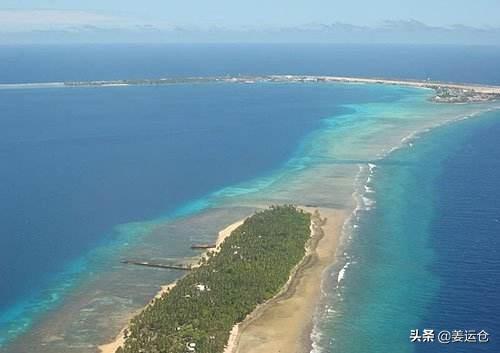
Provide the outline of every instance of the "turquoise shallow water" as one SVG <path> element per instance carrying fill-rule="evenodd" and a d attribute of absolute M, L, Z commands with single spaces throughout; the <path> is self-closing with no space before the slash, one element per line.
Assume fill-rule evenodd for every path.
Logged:
<path fill-rule="evenodd" d="M 270 148 L 289 146 L 277 153 L 269 165 L 241 174 L 228 186 L 222 182 L 212 184 L 166 210 L 160 207 L 142 215 L 133 222 L 115 224 L 105 242 L 92 243 L 91 249 L 68 269 L 61 278 L 56 277 L 45 293 L 48 302 L 34 301 L 35 305 L 24 312 L 12 311 L 18 318 L 9 322 L 9 312 L 5 315 L 9 336 L 23 333 L 3 350 L 10 352 L 94 352 L 96 344 L 104 342 L 115 335 L 127 321 L 130 313 L 142 307 L 161 286 L 182 274 L 171 271 L 159 271 L 120 264 L 122 257 L 164 261 L 186 261 L 198 254 L 188 248 L 191 243 L 213 241 L 218 230 L 260 208 L 275 203 L 313 204 L 325 208 L 353 209 L 359 201 L 359 217 L 387 202 L 390 206 L 402 202 L 405 190 L 412 190 L 411 178 L 401 177 L 402 182 L 388 201 L 378 200 L 368 195 L 353 197 L 356 187 L 362 187 L 370 172 L 370 164 L 397 164 L 401 162 L 383 158 L 396 147 L 406 144 L 415 133 L 489 108 L 483 105 L 458 106 L 438 105 L 428 102 L 430 91 L 378 85 L 284 85 L 218 86 L 220 97 L 209 87 L 201 85 L 192 88 L 198 92 L 213 92 L 202 104 L 214 114 L 225 114 L 226 120 L 219 120 L 215 131 L 231 131 L 236 155 L 224 152 L 228 147 L 228 141 L 212 139 L 205 146 L 218 143 L 225 160 L 197 161 L 217 171 L 216 175 L 229 175 L 266 153 L 271 157 Z M 74 102 L 87 93 L 101 100 L 104 94 L 114 98 L 118 95 L 141 100 L 144 108 L 151 94 L 160 109 L 168 109 L 162 104 L 169 95 L 179 98 L 186 93 L 186 86 L 164 88 L 131 88 L 62 92 Z M 92 129 L 90 141 L 106 141 L 113 146 L 118 140 L 118 152 L 131 141 L 130 151 L 135 151 L 137 141 L 162 141 L 170 136 L 168 130 L 158 136 L 157 131 L 165 128 L 153 113 L 147 125 L 151 130 L 140 130 L 140 138 L 128 135 L 95 136 Z M 410 253 L 407 243 L 415 241 L 421 248 L 425 247 L 425 238 L 409 238 L 391 253 L 391 247 L 364 243 L 354 232 L 351 238 L 353 249 L 367 247 L 369 254 L 387 251 L 383 258 L 405 252 L 425 267 L 432 259 L 432 251 Z M 417 229 L 426 229 L 427 225 L 416 220 L 427 219 L 431 212 L 422 192 L 422 199 L 412 200 L 422 213 L 422 218 L 405 217 L 416 223 L 403 225 L 402 214 L 383 214 L 386 234 L 395 237 L 394 230 L 407 226 Z M 387 294 L 358 290 L 359 297 L 352 296 L 354 305 L 366 309 L 351 317 L 367 323 L 379 314 L 377 302 Z M 415 316 L 421 315 L 419 298 L 410 299 L 414 288 L 395 285 L 391 295 L 412 307 L 413 313 L 395 311 L 396 307 L 386 309 L 393 315 L 400 315 L 401 324 L 412 323 Z M 331 337 L 341 337 L 342 333 L 327 325 L 336 321 L 330 314 L 341 312 L 342 302 L 319 312 L 324 327 L 318 331 L 333 334 L 315 338 L 317 347 L 328 344 Z M 164 157 L 169 157 L 169 145 L 160 144 L 153 146 L 146 144 L 146 151 L 155 151 L 153 159 L 131 171 L 131 175 L 138 177 L 152 168 L 158 172 Z M 364 284 L 394 277 L 394 269 L 405 266 L 410 260 L 396 258 L 388 267 L 373 267 L 373 273 L 368 273 Z M 346 260 L 354 266 L 353 256 L 340 253 L 332 274 L 335 283 L 340 273 L 346 275 L 343 284 L 348 288 L 349 272 L 341 270 Z M 186 148 L 205 135 L 185 136 L 187 130 L 178 131 Z M 149 196 L 154 194 L 156 185 L 163 185 L 170 170 L 166 167 L 152 186 Z M 293 141 L 283 141 L 282 128 L 297 130 Z M 202 109 L 195 105 L 192 115 L 206 125 Z M 435 280 L 431 275 L 426 283 L 429 293 L 435 289 Z M 194 183 L 201 170 L 188 169 Z M 235 91 L 238 98 L 233 106 L 221 103 L 234 98 Z M 363 217 L 359 226 L 371 223 L 370 217 Z M 255 135 L 246 135 L 247 126 L 253 126 Z M 276 104 L 275 114 L 270 115 L 270 103 Z M 334 285 L 328 292 L 335 296 L 339 293 Z M 134 117 L 125 127 L 135 129 Z M 404 348 L 403 340 L 393 342 L 396 346 Z M 368 346 L 373 338 L 359 339 Z M 358 261 L 374 261 L 373 257 L 368 256 Z M 387 245 L 394 238 L 379 239 Z M 180 182 L 189 187 L 181 172 Z M 123 159 L 123 167 L 129 165 L 128 159 Z M 206 136 L 213 136 L 209 125 Z M 359 324 L 343 327 L 357 329 Z M 242 152 L 245 158 L 234 160 Z M 398 280 L 405 281 L 404 274 L 400 274 Z M 77 145 L 81 147 L 82 139 L 76 139 Z M 131 99 L 132 108 L 139 103 Z M 370 305 L 360 306 L 364 299 Z M 183 162 L 192 168 L 189 159 Z M 424 275 L 415 271 L 412 276 Z M 120 173 L 128 176 L 125 168 Z M 202 175 L 211 175 L 207 169 Z"/>
<path fill-rule="evenodd" d="M 498 192 L 499 152 L 497 141 L 500 122 L 498 110 L 424 133 L 418 138 L 405 140 L 403 147 L 370 166 L 368 182 L 362 186 L 365 200 L 353 219 L 349 232 L 351 240 L 343 255 L 344 261 L 330 273 L 325 282 L 326 295 L 314 335 L 316 352 L 496 352 L 499 346 L 494 336 L 498 330 L 498 282 L 500 274 L 498 234 L 499 198 Z M 440 330 L 485 330 L 492 335 L 490 343 L 438 343 L 437 335 Z M 410 343 L 410 329 L 435 329 L 435 343 Z"/>
<path fill-rule="evenodd" d="M 3 225 L 7 235 L 1 238 L 6 261 L 11 266 L 3 269 L 2 275 L 9 283 L 2 292 L 0 328 L 1 342 L 15 341 L 5 347 L 7 351 L 21 351 L 42 345 L 51 351 L 66 351 L 69 346 L 85 351 L 88 346 L 102 341 L 123 324 L 128 313 L 144 305 L 161 284 L 174 280 L 181 273 L 130 268 L 119 263 L 122 258 L 179 261 L 198 255 L 188 248 L 191 242 L 211 241 L 222 226 L 252 212 L 254 208 L 282 200 L 245 201 L 247 194 L 262 198 L 260 191 L 286 185 L 290 176 L 307 169 L 315 160 L 312 141 L 315 135 L 312 131 L 339 130 L 356 120 L 355 108 L 361 103 L 398 101 L 407 94 L 406 90 L 372 86 L 306 85 L 225 85 L 210 84 L 157 87 L 136 87 L 101 89 L 5 90 L 0 97 L 5 114 L 2 121 L 4 137 L 0 149 L 9 167 L 1 170 L 4 182 L 1 191 L 4 198 L 12 200 L 12 206 L 4 202 Z M 284 125 L 287 131 L 286 137 L 280 134 Z"/>
<path fill-rule="evenodd" d="M 115 256 L 123 247 L 131 247 L 138 238 L 168 220 L 199 212 L 209 206 L 209 200 L 203 197 L 214 190 L 260 175 L 287 159 L 294 149 L 296 141 L 315 128 L 322 117 L 340 111 L 334 99 L 326 101 L 323 96 L 343 96 L 327 88 L 321 94 L 307 86 L 276 86 L 181 85 L 173 87 L 130 87 L 126 89 L 26 90 L 5 90 L 0 93 L 0 155 L 3 162 L 0 168 L 1 221 L 0 254 L 5 264 L 0 270 L 0 345 L 28 329 L 47 311 L 60 305 L 73 293 L 72 288 L 86 282 L 119 261 Z M 164 256 L 192 256 L 184 242 L 171 241 L 163 252 Z M 276 143 L 275 138 L 285 120 L 289 124 L 288 133 Z M 176 276 L 168 273 L 162 281 L 172 280 Z M 251 146 L 258 137 L 260 145 Z M 151 287 L 142 300 L 151 294 Z M 314 110 L 314 120 L 308 116 Z"/>

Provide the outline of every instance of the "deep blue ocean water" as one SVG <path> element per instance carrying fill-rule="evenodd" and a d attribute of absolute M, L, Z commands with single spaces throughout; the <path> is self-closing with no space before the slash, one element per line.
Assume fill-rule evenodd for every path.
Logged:
<path fill-rule="evenodd" d="M 48 82 L 74 80 L 95 80 L 156 78 L 170 76 L 199 76 L 253 74 L 319 74 L 423 79 L 500 84 L 500 72 L 497 67 L 500 60 L 500 47 L 473 46 L 391 45 L 267 44 L 197 44 L 137 45 L 63 45 L 43 46 L 31 45 L 19 47 L 0 46 L 0 83 L 39 82 Z"/>
<path fill-rule="evenodd" d="M 321 126 L 321 119 L 348 112 L 344 105 L 380 101 L 390 102 L 401 98 L 395 89 L 381 98 L 379 90 L 303 85 L 229 85 L 211 84 L 149 87 L 18 90 L 0 90 L 0 256 L 4 264 L 0 269 L 0 342 L 9 335 L 1 330 L 16 321 L 20 311 L 11 310 L 32 299 L 55 281 L 89 251 L 118 237 L 113 226 L 168 215 L 186 204 L 216 190 L 274 171 L 285 163 L 308 134 Z M 499 332 L 497 316 L 498 280 L 499 190 L 495 184 L 500 172 L 498 149 L 495 143 L 500 127 L 495 117 L 468 121 L 433 132 L 417 141 L 415 149 L 399 151 L 382 163 L 376 175 L 377 207 L 363 218 L 351 255 L 355 261 L 345 277 L 345 314 L 340 328 L 335 322 L 324 329 L 337 338 L 332 352 L 369 352 L 442 351 L 443 345 L 408 345 L 409 330 L 414 328 L 459 329 L 484 329 Z M 221 45 L 134 46 L 56 46 L 0 47 L 0 83 L 245 74 L 296 73 L 421 78 L 500 84 L 499 48 L 482 47 L 361 46 L 291 46 Z M 450 345 L 452 351 L 474 352 L 473 348 L 493 349 L 495 342 L 486 346 Z"/>
<path fill-rule="evenodd" d="M 322 118 L 338 115 L 349 111 L 343 105 L 363 102 L 397 100 L 401 94 L 396 89 L 381 98 L 378 89 L 364 89 L 323 85 L 241 85 L 203 84 L 147 87 L 20 90 L 5 90 L 0 93 L 0 157 L 2 164 L 0 171 L 0 222 L 3 226 L 0 241 L 0 255 L 4 264 L 0 269 L 0 332 L 6 340 L 18 331 L 12 326 L 32 325 L 29 317 L 57 305 L 75 273 L 86 271 L 83 257 L 97 247 L 123 236 L 116 225 L 167 217 L 193 201 L 221 189 L 268 173 L 285 164 L 305 136 L 319 126 Z"/>
<path fill-rule="evenodd" d="M 419 345 L 416 352 L 500 352 L 500 341 L 498 335 L 500 331 L 500 235 L 500 190 L 498 182 L 500 178 L 500 147 L 497 140 L 500 135 L 500 112 L 488 113 L 478 121 L 468 121 L 449 127 L 433 138 L 450 141 L 450 153 L 441 163 L 441 171 L 434 185 L 436 211 L 430 229 L 431 237 L 431 246 L 435 252 L 435 258 L 429 270 L 439 278 L 439 288 L 419 326 L 435 328 L 437 330 L 473 330 L 477 332 L 484 330 L 490 334 L 491 341 L 487 344 L 453 343 L 443 347 L 439 344 L 429 346 Z"/>
<path fill-rule="evenodd" d="M 0 157 L 2 164 L 0 171 L 0 221 L 3 235 L 0 239 L 0 255 L 4 264 L 1 268 L 0 310 L 8 307 L 24 294 L 29 294 L 33 285 L 43 283 L 45 274 L 61 270 L 64 264 L 96 246 L 115 225 L 152 218 L 171 212 L 179 206 L 225 186 L 249 179 L 286 161 L 301 137 L 316 127 L 320 118 L 343 111 L 334 102 L 351 100 L 344 91 L 327 89 L 320 91 L 308 86 L 277 87 L 214 85 L 102 89 L 5 91 L 0 94 Z M 281 134 L 284 123 L 287 127 L 287 134 Z M 332 97 L 326 105 L 325 96 Z"/>
<path fill-rule="evenodd" d="M 422 136 L 378 163 L 369 185 L 375 193 L 367 195 L 377 202 L 370 210 L 365 211 L 359 220 L 353 242 L 347 253 L 348 266 L 340 288 L 329 302 L 333 317 L 320 325 L 323 336 L 320 346 L 323 352 L 377 353 L 394 352 L 500 352 L 500 343 L 498 339 L 500 308 L 497 301 L 500 296 L 500 190 L 497 183 L 500 178 L 500 147 L 497 142 L 500 131 L 500 112 L 494 111 L 481 116 L 438 128 Z M 438 333 L 443 330 L 484 331 L 490 334 L 489 343 L 438 343 Z M 421 335 L 424 329 L 435 330 L 434 343 L 410 343 L 410 334 L 412 329 L 418 329 Z"/>

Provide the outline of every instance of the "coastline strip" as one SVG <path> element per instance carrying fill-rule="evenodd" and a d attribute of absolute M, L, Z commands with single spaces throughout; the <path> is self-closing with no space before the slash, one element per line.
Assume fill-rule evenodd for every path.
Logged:
<path fill-rule="evenodd" d="M 118 87 L 159 85 L 211 83 L 219 82 L 224 83 L 243 83 L 248 84 L 262 82 L 325 82 L 348 83 L 373 84 L 381 84 L 407 86 L 419 88 L 428 88 L 433 89 L 444 88 L 462 90 L 472 90 L 478 93 L 485 94 L 492 94 L 496 95 L 500 94 L 500 86 L 474 83 L 460 83 L 428 80 L 398 79 L 365 77 L 332 76 L 324 75 L 260 75 L 255 76 L 229 76 L 195 77 L 163 78 L 153 79 L 134 79 L 83 81 L 51 82 L 33 83 L 18 83 L 0 84 L 0 89 L 29 89 L 85 87 Z"/>
<path fill-rule="evenodd" d="M 310 249 L 286 285 L 278 295 L 260 306 L 241 323 L 233 328 L 225 353 L 267 353 L 272 352 L 303 353 L 311 351 L 312 345 L 310 335 L 312 331 L 314 315 L 321 297 L 321 288 L 324 271 L 336 261 L 336 251 L 340 241 L 343 227 L 350 214 L 347 210 L 322 208 L 318 208 L 319 214 L 314 214 L 315 221 L 313 237 Z M 313 212 L 313 208 L 304 208 L 309 212 Z"/>
<path fill-rule="evenodd" d="M 175 287 L 176 281 L 162 286 L 160 289 L 148 304 L 144 307 L 137 311 L 130 314 L 128 320 L 127 324 L 123 327 L 113 341 L 105 344 L 99 345 L 98 348 L 101 353 L 115 353 L 117 349 L 123 346 L 124 342 L 125 331 L 129 329 L 130 320 L 134 317 L 139 314 L 150 305 L 153 303 L 154 299 L 158 299 Z M 216 240 L 216 247 L 209 250 L 216 253 L 220 251 L 220 247 L 224 240 L 231 235 L 232 231 L 239 227 L 239 226 L 243 224 L 247 217 L 237 221 L 229 225 L 220 231 Z M 208 256 L 208 251 L 205 251 L 200 257 L 200 259 Z"/>
<path fill-rule="evenodd" d="M 293 276 L 294 271 L 304 258 L 311 243 L 311 214 L 290 204 L 270 207 L 254 213 L 223 242 L 220 252 L 216 255 L 209 253 L 208 260 L 201 259 L 199 268 L 180 279 L 172 290 L 149 306 L 139 315 L 133 318 L 123 347 L 116 352 L 135 353 L 147 351 L 165 351 L 182 353 L 189 352 L 223 352 L 227 345 L 232 327 L 243 320 L 261 304 L 274 297 Z"/>

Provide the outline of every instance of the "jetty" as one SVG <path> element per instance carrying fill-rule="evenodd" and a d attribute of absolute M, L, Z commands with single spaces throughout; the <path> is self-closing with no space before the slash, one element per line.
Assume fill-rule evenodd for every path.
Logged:
<path fill-rule="evenodd" d="M 192 266 L 190 265 L 176 264 L 168 264 L 160 263 L 145 261 L 141 261 L 125 259 L 121 261 L 121 263 L 126 264 L 130 264 L 134 265 L 147 267 L 154 268 L 168 269 L 179 270 L 188 271 L 192 270 Z"/>
<path fill-rule="evenodd" d="M 217 246 L 217 244 L 192 244 L 191 247 L 191 249 L 209 249 L 216 248 Z"/>

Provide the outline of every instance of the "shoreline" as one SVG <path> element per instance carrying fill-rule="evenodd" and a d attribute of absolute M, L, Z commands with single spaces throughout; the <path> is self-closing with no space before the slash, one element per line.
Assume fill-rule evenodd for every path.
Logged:
<path fill-rule="evenodd" d="M 311 213 L 310 238 L 306 247 L 306 251 L 301 261 L 293 268 L 287 281 L 277 294 L 272 298 L 256 307 L 243 321 L 233 326 L 227 345 L 223 353 L 235 353 L 239 346 L 239 341 L 242 334 L 244 333 L 245 327 L 262 316 L 265 311 L 269 309 L 273 302 L 276 302 L 287 295 L 300 274 L 309 263 L 316 249 L 317 244 L 322 237 L 321 228 L 321 219 L 319 215 L 312 212 L 303 207 L 300 208 L 305 211 Z"/>
<path fill-rule="evenodd" d="M 476 83 L 467 83 L 414 79 L 404 79 L 390 78 L 320 75 L 283 74 L 277 75 L 268 75 L 226 76 L 186 77 L 180 77 L 176 78 L 168 77 L 152 79 L 128 79 L 108 80 L 74 81 L 47 82 L 33 83 L 12 83 L 0 84 L 0 89 L 32 89 L 55 88 L 90 87 L 114 88 L 121 87 L 163 85 L 184 84 L 217 83 L 240 83 L 249 84 L 263 82 L 287 82 L 291 83 L 314 82 L 325 82 L 359 84 L 378 84 L 395 85 L 437 90 L 442 88 L 454 90 L 460 90 L 473 91 L 479 94 L 483 94 L 500 95 L 500 85 L 496 85 Z"/>
<path fill-rule="evenodd" d="M 270 352 L 307 353 L 311 351 L 313 342 L 311 337 L 314 327 L 314 320 L 318 304 L 320 303 L 324 272 L 334 265 L 339 258 L 338 250 L 342 248 L 342 244 L 345 228 L 352 220 L 353 215 L 364 201 L 357 200 L 365 193 L 355 190 L 353 196 L 356 206 L 352 209 L 337 209 L 321 207 L 298 207 L 315 217 L 315 211 L 319 210 L 321 216 L 327 220 L 326 224 L 320 225 L 313 232 L 313 222 L 311 226 L 311 240 L 303 259 L 292 271 L 289 279 L 276 296 L 260 305 L 241 322 L 232 328 L 226 348 L 223 353 L 266 353 Z M 423 134 L 438 128 L 466 119 L 477 117 L 480 113 L 445 121 L 431 127 L 412 133 L 404 138 L 399 145 L 394 147 L 379 159 L 384 159 L 393 152 L 402 148 L 417 139 Z M 215 248 L 205 251 L 200 255 L 199 259 L 206 257 L 208 252 L 218 252 L 223 241 L 249 217 L 245 217 L 223 228 L 218 234 Z M 129 326 L 128 322 L 112 342 L 97 346 L 100 353 L 114 353 L 124 342 L 124 332 Z M 175 282 L 163 286 L 146 306 L 131 314 L 129 321 L 145 309 L 155 298 L 159 298 L 175 286 Z M 377 165 L 368 165 L 370 178 L 372 174 L 372 169 Z M 196 263 L 193 268 L 200 266 Z"/>
<path fill-rule="evenodd" d="M 436 124 L 436 126 L 433 126 L 429 128 L 429 130 L 425 129 L 416 133 L 412 133 L 401 141 L 401 145 L 398 145 L 395 149 L 401 148 L 411 142 L 415 139 L 419 137 L 421 133 L 426 132 L 430 130 L 434 130 L 437 127 L 439 127 L 445 124 L 452 123 L 463 119 L 473 117 L 471 116 L 466 116 L 464 117 L 455 119 L 443 122 L 442 124 Z M 166 288 L 170 286 L 162 286 L 161 290 L 156 294 L 158 296 L 163 294 L 166 289 Z M 392 149 L 383 156 L 380 158 L 383 159 L 393 151 Z M 201 253 L 200 256 L 203 256 L 207 253 Z M 241 333 L 240 331 L 239 335 L 237 332 L 236 334 L 238 337 Z M 114 350 L 110 351 L 108 351 L 114 353 Z M 175 285 L 175 282 L 172 284 Z M 220 234 L 219 232 L 219 236 L 220 238 Z M 119 338 L 117 335 L 117 339 Z M 108 345 L 104 345 L 102 346 L 106 346 Z M 142 310 L 144 309 L 139 309 Z M 122 333 L 121 331 L 120 334 Z"/>
<path fill-rule="evenodd" d="M 308 241 L 305 254 L 301 262 L 292 269 L 288 281 L 273 298 L 261 304 L 240 323 L 232 328 L 224 353 L 268 353 L 268 344 L 286 346 L 283 352 L 294 353 L 306 352 L 312 345 L 310 334 L 312 330 L 315 311 L 320 299 L 323 271 L 334 263 L 337 249 L 343 226 L 349 214 L 346 210 L 306 207 L 299 207 L 305 211 L 311 213 L 311 237 Z M 130 320 L 139 314 L 156 299 L 160 297 L 176 286 L 176 281 L 163 286 L 149 303 L 138 311 L 130 314 L 128 322 L 112 341 L 98 346 L 99 353 L 115 353 L 118 348 L 122 346 L 125 340 L 124 335 L 130 324 Z M 257 346 L 258 350 L 248 349 L 246 341 L 252 340 L 253 330 L 275 331 L 280 328 L 284 331 L 279 333 L 279 340 L 272 336 L 264 340 Z M 218 233 L 215 252 L 219 251 L 221 243 L 238 227 L 249 217 L 246 217 L 227 226 Z M 286 324 L 269 321 L 268 316 L 273 315 L 276 309 L 283 311 L 290 311 L 293 317 L 289 318 Z M 301 310 L 289 310 L 290 305 L 299 305 Z M 208 250 L 199 257 L 207 257 Z"/>
<path fill-rule="evenodd" d="M 351 83 L 378 84 L 396 85 L 423 88 L 428 88 L 433 89 L 441 87 L 456 89 L 474 90 L 481 93 L 489 93 L 500 94 L 500 86 L 492 85 L 469 83 L 441 82 L 442 81 L 403 79 L 377 78 L 363 77 L 337 76 L 323 76 L 319 75 L 303 76 L 285 76 L 284 77 L 304 77 L 304 79 L 309 79 L 324 80 L 328 82 Z M 282 77 L 284 76 L 274 76 L 277 77 Z"/>
<path fill-rule="evenodd" d="M 339 209 L 301 207 L 306 211 L 311 213 L 315 220 L 311 227 L 312 235 L 308 249 L 303 259 L 292 272 L 288 282 L 276 296 L 258 307 L 239 324 L 234 326 L 224 353 L 263 353 L 276 352 L 299 353 L 309 352 L 312 347 L 311 334 L 313 327 L 316 310 L 321 298 L 321 290 L 324 272 L 335 263 L 338 248 L 343 231 L 343 227 L 350 214 L 347 210 Z M 319 214 L 315 214 L 315 210 L 319 210 Z"/>
<path fill-rule="evenodd" d="M 118 334 L 111 342 L 98 345 L 98 351 L 101 353 L 115 353 L 118 348 L 122 346 L 125 340 L 124 336 L 125 330 L 129 329 L 130 322 L 134 317 L 142 312 L 146 308 L 156 299 L 161 297 L 175 287 L 177 281 L 160 286 L 160 289 L 150 301 L 150 302 L 143 307 L 141 309 L 130 314 L 126 325 L 122 328 Z M 220 246 L 227 237 L 231 235 L 232 231 L 239 227 L 249 217 L 246 217 L 227 226 L 220 231 L 216 240 L 216 247 L 203 252 L 199 257 L 199 259 L 206 258 L 209 251 L 217 253 L 220 249 Z M 195 268 L 200 265 L 195 264 L 192 268 Z"/>
<path fill-rule="evenodd" d="M 339 263 L 343 256 L 338 252 L 343 250 L 346 232 L 348 227 L 352 226 L 353 219 L 359 210 L 371 209 L 371 205 L 367 205 L 364 196 L 368 192 L 366 188 L 366 181 L 355 187 L 352 196 L 355 206 L 351 209 L 330 209 L 322 207 L 300 207 L 314 216 L 314 211 L 319 209 L 321 216 L 330 215 L 324 218 L 329 221 L 333 217 L 335 225 L 328 222 L 318 229 L 323 233 L 316 241 L 316 246 L 312 247 L 287 283 L 277 295 L 254 310 L 244 321 L 233 327 L 226 349 L 223 353 L 264 353 L 275 352 L 298 353 L 309 353 L 314 347 L 311 335 L 314 330 L 314 321 L 318 305 L 321 301 L 321 288 L 323 284 L 323 276 L 326 270 Z M 473 114 L 452 119 L 412 133 L 402 139 L 402 142 L 379 158 L 384 159 L 397 150 L 409 146 L 422 135 L 439 128 L 464 120 L 478 117 L 482 114 L 478 112 Z M 360 169 L 356 177 L 356 184 L 359 182 L 358 178 L 362 175 L 366 176 L 367 181 L 371 180 L 374 170 L 379 165 L 370 163 L 366 166 L 360 164 Z M 311 272 L 316 271 L 321 273 L 319 281 L 311 280 Z M 338 282 L 342 281 L 346 265 L 340 269 Z M 299 307 L 314 308 L 308 313 L 303 310 L 298 314 Z M 300 291 L 305 291 L 310 289 L 310 295 L 301 297 Z M 316 284 L 319 293 L 313 292 Z M 335 242 L 334 249 L 330 246 Z"/>

